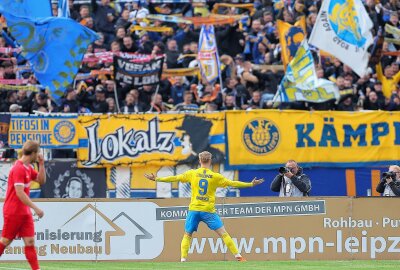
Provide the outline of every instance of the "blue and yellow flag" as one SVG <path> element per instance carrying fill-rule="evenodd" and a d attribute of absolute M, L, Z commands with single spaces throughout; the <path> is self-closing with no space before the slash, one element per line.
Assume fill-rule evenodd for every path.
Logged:
<path fill-rule="evenodd" d="M 55 101 L 59 100 L 67 86 L 73 82 L 74 78 L 77 73 L 88 45 L 97 39 L 97 34 L 91 30 L 72 20 L 67 18 L 62 18 L 52 17 L 37 19 L 31 19 L 22 17 L 18 17 L 6 12 L 0 10 L 5 17 L 11 34 L 21 46 L 23 56 L 29 61 L 33 68 L 35 75 L 42 85 L 50 90 Z"/>
<path fill-rule="evenodd" d="M 199 44 L 198 59 L 202 77 L 206 79 L 208 83 L 214 83 L 220 76 L 220 64 L 215 35 L 214 26 L 212 25 L 203 25 L 200 33 Z"/>
<path fill-rule="evenodd" d="M 15 16 L 28 17 L 33 18 L 48 17 L 52 17 L 51 5 L 49 0 L 0 0 L 0 10 L 5 10 L 9 13 Z"/>
<path fill-rule="evenodd" d="M 298 101 L 319 102 L 323 102 L 334 99 L 339 99 L 340 95 L 337 87 L 334 83 L 324 79 L 319 79 L 316 74 L 313 55 L 310 50 L 306 38 L 299 47 L 295 56 L 287 67 L 286 73 L 282 81 L 274 98 L 274 102 L 291 102 Z"/>
<path fill-rule="evenodd" d="M 312 32 L 310 36 L 310 44 L 329 53 L 337 58 L 342 62 L 347 65 L 356 73 L 362 78 L 367 72 L 369 57 L 368 49 L 373 42 L 373 37 L 371 31 L 373 27 L 373 23 L 368 14 L 361 0 L 326 0 L 323 1 Z"/>
<path fill-rule="evenodd" d="M 296 54 L 297 50 L 302 42 L 306 36 L 306 22 L 304 16 L 293 25 L 280 20 L 277 21 L 277 28 L 278 28 L 280 44 L 282 49 L 281 52 L 282 61 L 285 67 L 287 66 L 289 62 L 293 59 Z"/>

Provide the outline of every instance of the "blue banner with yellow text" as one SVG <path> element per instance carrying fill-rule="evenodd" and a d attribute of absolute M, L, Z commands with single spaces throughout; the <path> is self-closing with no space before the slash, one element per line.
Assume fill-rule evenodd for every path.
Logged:
<path fill-rule="evenodd" d="M 26 141 L 31 140 L 39 142 L 42 148 L 55 149 L 73 149 L 78 147 L 78 139 L 76 130 L 77 120 L 77 116 L 32 116 L 12 115 L 10 120 L 8 141 L 11 148 L 21 148 Z"/>
<path fill-rule="evenodd" d="M 290 159 L 294 159 L 305 167 L 317 166 L 322 167 L 361 167 L 367 165 L 386 165 L 398 163 L 400 155 L 400 113 L 386 112 L 315 112 L 262 110 L 248 112 L 244 114 L 239 111 L 230 111 L 226 113 L 227 129 L 227 164 L 229 169 L 271 169 L 280 167 Z"/>

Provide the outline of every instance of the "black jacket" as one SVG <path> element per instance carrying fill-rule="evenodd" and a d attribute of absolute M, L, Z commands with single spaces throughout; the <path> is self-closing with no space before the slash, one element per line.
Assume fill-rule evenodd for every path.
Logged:
<path fill-rule="evenodd" d="M 389 185 L 393 192 L 396 196 L 400 196 L 400 181 L 393 181 L 388 184 L 384 178 L 382 178 L 380 182 L 376 188 L 376 191 L 382 194 L 384 192 L 386 185 Z"/>

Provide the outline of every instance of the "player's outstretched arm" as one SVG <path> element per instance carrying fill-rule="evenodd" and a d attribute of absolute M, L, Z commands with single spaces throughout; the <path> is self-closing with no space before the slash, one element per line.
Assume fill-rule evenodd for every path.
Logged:
<path fill-rule="evenodd" d="M 252 182 L 233 181 L 231 180 L 225 179 L 226 183 L 225 181 L 224 186 L 227 186 L 239 188 L 253 187 L 259 185 L 264 182 L 264 179 L 257 179 L 256 177 L 252 180 Z"/>
<path fill-rule="evenodd" d="M 252 181 L 251 183 L 253 184 L 253 187 L 261 184 L 265 181 L 264 180 L 263 178 L 259 179 L 258 179 L 255 177 Z"/>
<path fill-rule="evenodd" d="M 181 175 L 174 176 L 162 177 L 156 177 L 156 175 L 152 173 L 148 174 L 144 174 L 144 175 L 148 180 L 160 182 L 177 182 L 182 181 L 183 176 Z"/>

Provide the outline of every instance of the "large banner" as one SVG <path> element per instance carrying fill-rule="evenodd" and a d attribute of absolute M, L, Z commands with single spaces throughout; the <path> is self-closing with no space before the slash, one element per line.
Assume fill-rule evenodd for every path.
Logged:
<path fill-rule="evenodd" d="M 285 164 L 288 159 L 294 159 L 306 167 L 316 166 L 325 167 L 362 167 L 368 165 L 387 165 L 398 162 L 399 158 L 400 134 L 400 113 L 386 112 L 324 112 L 280 111 L 271 110 L 265 111 L 249 111 L 245 114 L 238 111 L 226 112 L 228 156 L 227 162 L 230 168 L 239 169 L 268 169 L 277 168 Z"/>
<path fill-rule="evenodd" d="M 42 148 L 57 149 L 63 148 L 64 149 L 72 149 L 78 147 L 78 139 L 76 130 L 77 122 L 77 116 L 65 116 L 59 115 L 39 116 L 29 115 L 25 116 L 19 115 L 12 115 L 10 122 L 8 141 L 11 148 L 21 148 L 26 141 L 31 140 L 38 141 Z"/>
<path fill-rule="evenodd" d="M 42 198 L 106 198 L 106 192 L 107 188 L 106 183 L 106 173 L 105 169 L 78 169 L 76 165 L 76 161 L 64 161 L 59 160 L 55 161 L 49 161 L 45 163 L 46 169 L 47 181 L 42 187 Z"/>
<path fill-rule="evenodd" d="M 219 199 L 216 206 L 217 212 L 222 218 L 241 254 L 250 261 L 281 260 L 356 260 L 386 259 L 397 260 L 400 252 L 400 238 L 398 234 L 400 201 L 386 198 L 326 198 L 282 199 L 266 197 L 250 198 Z M 181 239 L 184 231 L 184 221 L 187 215 L 188 199 L 172 199 L 168 200 L 126 200 L 122 201 L 96 200 L 88 200 L 76 202 L 49 200 L 36 202 L 38 206 L 46 212 L 42 219 L 35 218 L 35 240 L 39 260 L 45 261 L 54 260 L 150 260 L 162 262 L 179 260 Z M 190 244 L 188 257 L 189 261 L 234 260 L 233 256 L 218 236 L 201 223 Z M 2 261 L 25 260 L 23 252 L 23 240 L 17 239 L 3 252 Z M 4 220 L 0 219 L 0 228 Z"/>
<path fill-rule="evenodd" d="M 92 116 L 80 116 L 78 158 L 78 166 L 83 167 L 135 166 L 136 167 L 152 165 L 171 166 L 186 164 L 197 166 L 198 162 L 197 154 L 206 150 L 213 154 L 215 163 L 224 161 L 225 141 L 225 113 L 213 113 L 211 114 L 198 114 L 194 115 L 174 114 L 156 115 L 152 114 L 138 115 L 114 115 Z"/>
<path fill-rule="evenodd" d="M 133 59 L 116 56 L 114 56 L 114 73 L 115 79 L 119 85 L 123 86 L 130 85 L 137 87 L 145 85 L 155 85 L 159 84 L 161 78 L 163 63 L 164 58 L 142 59 Z"/>

